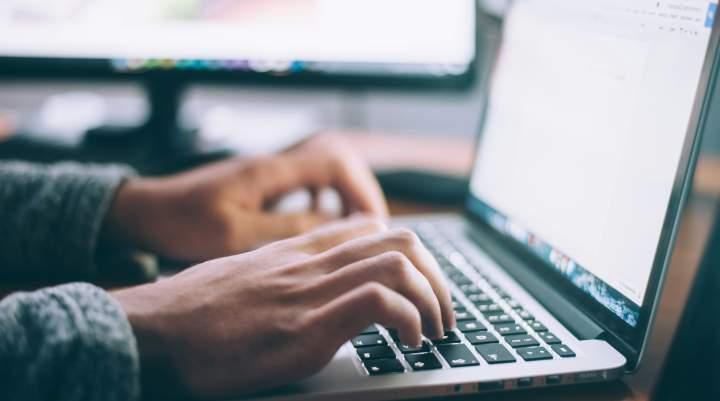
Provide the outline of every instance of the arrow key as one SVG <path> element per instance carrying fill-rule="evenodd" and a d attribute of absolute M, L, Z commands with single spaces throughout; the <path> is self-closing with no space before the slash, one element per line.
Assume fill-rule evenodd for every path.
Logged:
<path fill-rule="evenodd" d="M 563 344 L 556 344 L 551 346 L 554 351 L 560 356 L 563 358 L 567 358 L 574 357 L 576 356 L 575 352 L 567 346 Z"/>
<path fill-rule="evenodd" d="M 518 354 L 526 361 L 534 361 L 541 360 L 552 359 L 552 355 L 543 347 L 532 347 L 528 348 L 522 348 L 517 350 Z"/>

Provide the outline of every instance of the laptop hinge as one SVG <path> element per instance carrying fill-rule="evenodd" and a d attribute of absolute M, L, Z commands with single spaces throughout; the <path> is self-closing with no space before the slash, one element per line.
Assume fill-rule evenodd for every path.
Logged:
<path fill-rule="evenodd" d="M 580 340 L 597 339 L 603 336 L 604 330 L 589 317 L 570 302 L 559 292 L 544 281 L 528 264 L 512 253 L 509 249 L 505 248 L 489 229 L 476 224 L 474 225 L 468 224 L 467 234 L 474 241 L 497 262 L 507 272 Z"/>

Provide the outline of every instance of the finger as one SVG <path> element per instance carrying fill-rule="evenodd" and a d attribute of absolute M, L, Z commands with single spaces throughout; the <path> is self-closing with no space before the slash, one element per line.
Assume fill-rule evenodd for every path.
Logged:
<path fill-rule="evenodd" d="M 271 160 L 272 166 L 269 170 L 273 171 L 273 180 L 264 180 L 263 193 L 270 199 L 284 194 L 295 189 L 306 187 L 331 187 L 337 190 L 343 201 L 344 209 L 349 213 L 357 211 L 365 212 L 387 217 L 388 213 L 387 204 L 379 184 L 366 162 L 359 157 L 348 147 L 335 140 L 324 140 L 320 138 L 313 141 L 313 145 L 299 146 Z"/>
<path fill-rule="evenodd" d="M 369 282 L 377 282 L 393 290 L 402 295 L 415 305 L 422 317 L 423 334 L 431 338 L 441 338 L 444 334 L 441 310 L 438 300 L 430 284 L 425 276 L 421 274 L 405 255 L 396 251 L 392 251 L 357 262 L 321 277 L 310 289 L 316 295 L 331 299 Z"/>
<path fill-rule="evenodd" d="M 332 170 L 336 173 L 332 181 L 332 185 L 340 194 L 344 202 L 345 208 L 347 213 L 358 212 L 365 212 L 375 214 L 386 218 L 389 214 L 387 204 L 381 188 L 377 180 L 367 164 L 354 154 L 342 154 L 334 159 L 335 168 Z"/>
<path fill-rule="evenodd" d="M 320 253 L 353 239 L 382 232 L 387 230 L 387 225 L 379 218 L 359 214 L 354 216 L 323 225 L 313 230 L 299 239 L 304 242 L 305 247 L 313 253 Z"/>
<path fill-rule="evenodd" d="M 412 303 L 401 295 L 394 291 L 377 283 L 367 283 L 342 295 L 314 311 L 315 326 L 324 328 L 318 331 L 332 337 L 329 341 L 336 347 L 355 336 L 370 324 L 377 323 L 387 327 L 393 327 L 398 330 L 401 341 L 405 344 L 413 346 L 419 346 L 422 340 L 421 333 L 421 320 L 420 313 Z"/>
<path fill-rule="evenodd" d="M 321 189 L 320 189 L 316 187 L 309 187 L 308 190 L 310 197 L 310 210 L 315 212 L 319 212 L 321 208 L 320 197 L 320 195 Z"/>
<path fill-rule="evenodd" d="M 260 213 L 253 216 L 252 229 L 256 238 L 256 242 L 265 243 L 296 236 L 307 232 L 317 227 L 333 220 L 333 216 L 314 212 L 302 212 L 300 213 Z"/>
<path fill-rule="evenodd" d="M 323 262 L 312 266 L 330 272 L 359 261 L 388 252 L 395 251 L 403 253 L 411 262 L 428 280 L 440 304 L 443 322 L 446 328 L 455 328 L 455 318 L 451 300 L 451 296 L 444 277 L 438 264 L 434 257 L 421 242 L 415 233 L 406 229 L 395 229 L 359 238 L 343 243 L 325 252 L 323 256 Z"/>

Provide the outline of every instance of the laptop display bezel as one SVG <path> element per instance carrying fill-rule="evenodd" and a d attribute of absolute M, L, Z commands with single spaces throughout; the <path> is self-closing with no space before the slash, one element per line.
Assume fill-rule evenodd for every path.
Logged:
<path fill-rule="evenodd" d="M 511 250 L 530 267 L 543 266 L 534 270 L 582 311 L 606 331 L 605 339 L 620 351 L 628 360 L 627 369 L 631 371 L 637 367 L 646 344 L 672 253 L 682 211 L 691 187 L 697 158 L 700 152 L 703 131 L 716 79 L 718 63 L 718 44 L 720 40 L 720 18 L 715 17 L 690 118 L 683 145 L 681 156 L 655 254 L 646 292 L 641 306 L 637 325 L 633 327 L 572 283 L 549 264 L 513 238 L 495 228 L 480 215 L 474 212 L 472 206 L 474 202 L 486 203 L 475 197 L 469 188 L 466 202 L 465 213 L 469 219 L 481 224 L 494 233 L 502 244 Z M 477 137 L 475 157 L 477 158 L 477 148 L 481 139 L 485 120 L 483 115 Z M 489 76 L 485 91 L 489 96 L 493 76 Z"/>

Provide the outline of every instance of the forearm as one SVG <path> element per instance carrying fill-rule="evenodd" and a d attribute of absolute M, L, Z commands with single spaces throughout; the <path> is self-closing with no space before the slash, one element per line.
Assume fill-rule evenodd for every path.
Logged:
<path fill-rule="evenodd" d="M 0 164 L 0 276 L 20 276 L 47 279 L 94 279 L 94 258 L 104 219 L 110 207 L 116 191 L 123 181 L 131 174 L 129 170 L 117 167 L 102 167 L 67 163 L 49 166 L 42 166 L 19 162 L 5 162 Z"/>
<path fill-rule="evenodd" d="M 131 401 L 139 398 L 139 359 L 136 345 L 131 328 L 121 308 L 107 293 L 89 284 L 70 284 L 29 293 L 17 293 L 0 302 L 0 364 L 4 373 L 0 376 L 0 392 L 5 400 L 124 400 Z"/>

